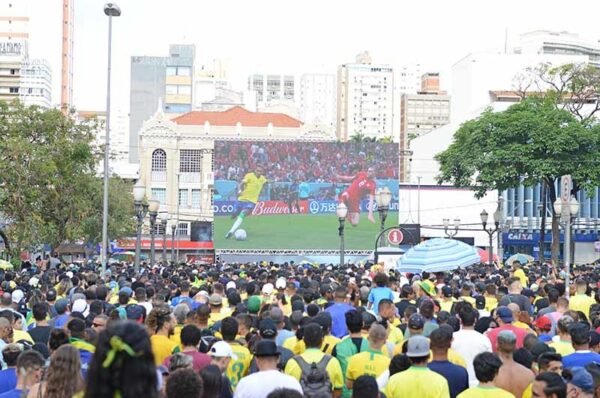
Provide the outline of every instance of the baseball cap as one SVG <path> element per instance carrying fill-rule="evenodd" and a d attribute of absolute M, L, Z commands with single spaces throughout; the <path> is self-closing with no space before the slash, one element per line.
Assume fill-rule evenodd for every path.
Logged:
<path fill-rule="evenodd" d="M 280 278 L 278 279 L 277 280 L 275 286 L 278 289 L 285 289 L 286 285 L 287 285 L 286 282 L 285 278 Z"/>
<path fill-rule="evenodd" d="M 262 337 L 267 339 L 274 338 L 277 334 L 277 329 L 273 320 L 267 318 L 260 321 L 259 326 L 259 332 L 261 336 Z"/>
<path fill-rule="evenodd" d="M 260 310 L 261 300 L 258 296 L 252 296 L 248 298 L 247 308 L 248 308 L 249 313 L 253 313 L 256 314 Z"/>
<path fill-rule="evenodd" d="M 423 281 L 425 282 L 420 282 L 419 285 L 424 292 L 429 296 L 435 296 L 435 289 L 429 281 Z"/>
<path fill-rule="evenodd" d="M 275 342 L 271 340 L 262 340 L 257 343 L 254 354 L 257 357 L 274 356 L 278 356 L 281 354 L 278 350 L 277 346 Z"/>
<path fill-rule="evenodd" d="M 273 292 L 274 288 L 273 284 L 269 283 L 263 285 L 262 289 L 262 293 L 265 295 L 271 295 Z"/>
<path fill-rule="evenodd" d="M 482 295 L 478 295 L 475 297 L 476 309 L 481 310 L 485 309 L 486 301 L 485 297 Z"/>
<path fill-rule="evenodd" d="M 144 315 L 144 309 L 141 305 L 133 304 L 126 307 L 126 311 L 127 319 L 137 321 L 142 319 Z"/>
<path fill-rule="evenodd" d="M 86 318 L 89 314 L 89 307 L 87 303 L 84 299 L 78 299 L 76 300 L 75 300 L 72 306 L 72 312 L 77 312 L 82 313 Z"/>
<path fill-rule="evenodd" d="M 119 294 L 126 294 L 130 297 L 132 296 L 133 292 L 131 288 L 126 286 L 124 287 L 123 287 L 119 290 Z"/>
<path fill-rule="evenodd" d="M 406 355 L 409 357 L 423 357 L 428 356 L 430 352 L 430 348 L 429 341 L 426 337 L 422 336 L 414 336 L 409 339 L 407 345 L 407 351 Z"/>
<path fill-rule="evenodd" d="M 567 382 L 581 389 L 586 393 L 594 393 L 594 383 L 592 375 L 583 367 L 576 366 L 570 369 L 572 376 Z"/>
<path fill-rule="evenodd" d="M 237 355 L 233 351 L 230 345 L 223 341 L 217 341 L 211 348 L 209 352 L 210 356 L 222 358 L 224 357 L 228 357 L 234 360 L 237 360 Z"/>
<path fill-rule="evenodd" d="M 424 328 L 424 325 L 425 321 L 422 315 L 418 314 L 419 313 L 415 313 L 411 315 L 409 319 L 408 324 L 409 329 L 414 329 L 416 330 Z"/>
<path fill-rule="evenodd" d="M 209 299 L 209 304 L 212 305 L 217 306 L 222 305 L 222 297 L 218 294 L 212 294 Z"/>
<path fill-rule="evenodd" d="M 508 307 L 504 306 L 501 306 L 497 308 L 496 315 L 501 318 L 503 322 L 509 323 L 513 321 L 513 316 L 512 312 Z"/>
<path fill-rule="evenodd" d="M 536 327 L 543 331 L 550 331 L 552 327 L 552 325 L 551 321 L 548 317 L 544 316 L 540 316 L 534 323 Z"/>
<path fill-rule="evenodd" d="M 236 285 L 235 281 L 229 281 L 226 285 L 226 290 L 232 289 L 236 289 Z"/>
<path fill-rule="evenodd" d="M 23 291 L 19 290 L 14 290 L 11 295 L 12 302 L 16 304 L 20 303 L 23 298 L 24 298 L 24 294 Z"/>
<path fill-rule="evenodd" d="M 63 313 L 67 310 L 68 304 L 68 300 L 63 298 L 60 299 L 55 302 L 55 308 L 58 314 L 62 314 Z"/>

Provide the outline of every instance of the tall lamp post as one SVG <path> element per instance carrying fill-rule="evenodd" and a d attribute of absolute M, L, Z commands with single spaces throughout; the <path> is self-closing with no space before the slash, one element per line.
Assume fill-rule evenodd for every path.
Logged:
<path fill-rule="evenodd" d="M 174 245 L 175 239 L 175 235 L 177 227 L 177 225 L 176 220 L 172 220 L 171 223 L 171 261 L 174 265 L 176 263 L 175 254 L 175 243 Z"/>
<path fill-rule="evenodd" d="M 457 234 L 459 230 L 460 224 L 460 219 L 455 217 L 454 222 L 454 232 L 449 231 L 450 224 L 450 220 L 448 218 L 444 218 L 443 220 L 444 230 L 445 233 L 448 238 L 453 239 Z"/>
<path fill-rule="evenodd" d="M 169 218 L 169 213 L 165 211 L 159 213 L 159 219 L 160 217 L 163 233 L 162 258 L 162 262 L 166 267 L 167 261 L 167 253 L 166 244 L 167 230 L 167 226 Z"/>
<path fill-rule="evenodd" d="M 107 79 L 107 94 L 106 117 L 106 132 L 105 137 L 104 160 L 103 191 L 103 207 L 102 230 L 102 237 L 101 260 L 102 274 L 106 270 L 108 253 L 108 202 L 109 180 L 109 167 L 110 145 L 110 99 L 111 77 L 112 37 L 112 18 L 120 16 L 121 12 L 120 8 L 114 3 L 107 3 L 104 7 L 104 12 L 109 18 L 108 41 L 108 56 Z"/>
<path fill-rule="evenodd" d="M 392 194 L 388 187 L 384 186 L 376 191 L 375 198 L 376 196 L 376 201 L 379 214 L 380 222 L 380 233 L 385 229 L 385 223 L 389 209 L 389 205 L 392 199 Z"/>
<path fill-rule="evenodd" d="M 146 189 L 144 185 L 138 180 L 133 189 L 134 202 L 134 206 L 136 217 L 137 224 L 136 225 L 136 244 L 135 253 L 134 268 L 136 275 L 139 273 L 140 260 L 141 248 L 141 232 L 143 221 L 148 211 L 148 205 L 143 202 L 145 197 Z"/>
<path fill-rule="evenodd" d="M 150 260 L 150 264 L 152 267 L 155 263 L 155 232 L 156 221 L 160 204 L 158 200 L 152 198 L 149 202 L 150 227 L 151 247 Z"/>
<path fill-rule="evenodd" d="M 340 239 L 340 265 L 344 265 L 344 233 L 345 219 L 347 215 L 348 210 L 347 206 L 343 203 L 339 203 L 336 210 L 336 214 L 338 218 L 339 224 L 338 230 Z"/>
<path fill-rule="evenodd" d="M 487 233 L 489 238 L 488 265 L 491 266 L 493 265 L 493 234 L 499 231 L 501 229 L 499 228 L 501 213 L 499 208 L 493 213 L 494 223 L 494 227 L 487 228 L 488 218 L 488 212 L 484 209 L 480 214 L 483 230 Z"/>
<path fill-rule="evenodd" d="M 563 206 L 563 203 L 560 198 L 557 198 L 553 205 L 555 214 L 560 214 L 562 219 L 564 220 L 564 226 L 565 236 L 563 250 L 564 254 L 565 270 L 566 275 L 565 280 L 565 296 L 570 298 L 570 263 L 572 263 L 570 245 L 571 247 L 571 229 L 572 217 L 574 218 L 578 214 L 579 208 L 579 203 L 575 197 L 571 197 L 570 201 Z"/>

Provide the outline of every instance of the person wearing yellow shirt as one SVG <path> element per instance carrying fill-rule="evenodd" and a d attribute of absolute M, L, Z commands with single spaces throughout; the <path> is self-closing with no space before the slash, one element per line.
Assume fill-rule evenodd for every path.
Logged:
<path fill-rule="evenodd" d="M 210 314 L 208 321 L 208 325 L 209 327 L 213 326 L 216 322 L 221 321 L 225 317 L 223 309 L 223 299 L 221 295 L 214 293 L 209 297 Z"/>
<path fill-rule="evenodd" d="M 590 318 L 590 309 L 591 305 L 595 304 L 595 300 L 591 297 L 586 294 L 587 288 L 587 282 L 581 278 L 576 279 L 576 294 L 569 299 L 569 310 L 580 311 L 584 313 L 589 320 Z"/>
<path fill-rule="evenodd" d="M 497 387 L 494 382 L 502 365 L 502 361 L 495 354 L 488 352 L 484 352 L 477 355 L 474 360 L 474 366 L 476 377 L 479 383 L 476 387 L 472 387 L 464 391 L 457 396 L 459 398 L 515 398 L 514 395 L 507 391 Z"/>
<path fill-rule="evenodd" d="M 384 371 L 388 369 L 390 362 L 390 357 L 382 353 L 381 349 L 385 343 L 387 338 L 387 332 L 383 326 L 374 323 L 369 330 L 368 345 L 368 349 L 350 357 L 346 372 L 346 385 L 349 390 L 352 389 L 354 381 L 359 377 L 363 375 L 369 375 L 375 378 L 381 375 Z"/>
<path fill-rule="evenodd" d="M 152 350 L 154 355 L 155 365 L 160 366 L 166 358 L 175 353 L 180 351 L 179 346 L 168 338 L 173 334 L 176 324 L 176 320 L 169 306 L 165 304 L 166 305 L 155 306 L 148 316 L 146 322 L 147 327 L 152 334 L 150 338 Z"/>
<path fill-rule="evenodd" d="M 232 219 L 236 219 L 232 226 L 225 236 L 226 239 L 229 239 L 241 225 L 245 217 L 250 216 L 258 200 L 263 187 L 268 181 L 264 175 L 264 171 L 262 165 L 257 165 L 255 171 L 247 173 L 242 180 L 239 189 L 239 195 L 234 207 L 234 211 L 231 216 Z"/>
<path fill-rule="evenodd" d="M 440 303 L 441 310 L 444 311 L 451 312 L 452 307 L 456 301 L 456 300 L 453 296 L 452 288 L 449 286 L 443 286 L 441 290 L 442 296 Z"/>
<path fill-rule="evenodd" d="M 403 342 L 404 338 L 402 331 L 395 325 L 400 324 L 395 320 L 397 319 L 395 315 L 397 309 L 392 300 L 386 299 L 382 299 L 379 301 L 378 308 L 379 316 L 382 321 L 386 321 L 387 325 L 387 334 L 388 332 L 387 342 L 392 347 Z"/>
<path fill-rule="evenodd" d="M 520 281 L 524 289 L 528 286 L 528 279 L 521 267 L 522 267 L 520 262 L 518 261 L 514 261 L 512 265 L 513 265 L 513 277 L 519 278 Z"/>
<path fill-rule="evenodd" d="M 487 284 L 485 290 L 484 295 L 486 304 L 485 309 L 487 311 L 491 313 L 493 310 L 497 308 L 498 304 L 497 293 L 497 286 L 491 283 Z"/>
<path fill-rule="evenodd" d="M 571 337 L 569 331 L 570 326 L 574 323 L 572 316 L 564 315 L 558 320 L 556 330 L 557 330 L 558 338 L 553 338 L 553 341 L 548 344 L 550 347 L 554 348 L 556 352 L 560 354 L 564 357 L 575 352 L 571 341 Z"/>
<path fill-rule="evenodd" d="M 229 363 L 226 370 L 225 375 L 229 380 L 234 391 L 240 380 L 249 373 L 250 366 L 252 359 L 252 355 L 248 349 L 237 341 L 235 340 L 239 330 L 239 325 L 237 320 L 233 317 L 226 317 L 221 322 L 221 332 L 223 339 L 231 348 L 237 359 L 232 359 Z"/>
<path fill-rule="evenodd" d="M 384 391 L 386 397 L 399 398 L 410 398 L 414 397 L 425 398 L 446 398 L 450 396 L 448 383 L 444 377 L 428 368 L 427 363 L 430 357 L 430 353 L 429 340 L 423 336 L 418 335 L 410 338 L 407 343 L 407 354 L 413 365 L 407 370 L 397 373 L 390 377 Z"/>
<path fill-rule="evenodd" d="M 320 326 L 315 323 L 310 323 L 305 326 L 303 331 L 304 335 L 303 338 L 307 348 L 303 354 L 297 355 L 289 360 L 285 368 L 285 373 L 300 381 L 302 374 L 302 368 L 313 363 L 317 364 L 320 369 L 324 369 L 328 374 L 332 387 L 332 397 L 336 398 L 340 397 L 342 388 L 344 384 L 343 376 L 340 365 L 337 359 L 322 352 L 320 349 L 323 343 L 323 332 Z"/>

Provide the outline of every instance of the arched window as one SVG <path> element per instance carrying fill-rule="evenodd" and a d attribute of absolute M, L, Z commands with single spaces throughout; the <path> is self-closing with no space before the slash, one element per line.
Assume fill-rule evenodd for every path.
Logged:
<path fill-rule="evenodd" d="M 152 154 L 152 171 L 166 171 L 166 163 L 167 159 L 165 151 L 161 149 L 156 149 Z"/>
<path fill-rule="evenodd" d="M 167 158 L 165 150 L 159 149 L 155 149 L 152 154 L 151 167 L 152 181 L 158 182 L 162 182 L 166 181 Z"/>

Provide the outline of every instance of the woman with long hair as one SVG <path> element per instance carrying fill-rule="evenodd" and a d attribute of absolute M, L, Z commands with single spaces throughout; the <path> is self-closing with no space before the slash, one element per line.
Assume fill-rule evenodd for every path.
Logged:
<path fill-rule="evenodd" d="M 50 366 L 48 367 L 45 380 L 33 386 L 29 392 L 28 398 L 71 398 L 85 387 L 81 375 L 80 368 L 81 368 L 78 349 L 70 345 L 62 345 L 52 354 L 51 359 Z"/>
<path fill-rule="evenodd" d="M 145 327 L 134 322 L 128 321 L 112 321 L 105 330 L 100 333 L 94 356 L 88 371 L 85 398 L 158 398 L 158 379 L 149 337 Z"/>

